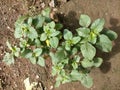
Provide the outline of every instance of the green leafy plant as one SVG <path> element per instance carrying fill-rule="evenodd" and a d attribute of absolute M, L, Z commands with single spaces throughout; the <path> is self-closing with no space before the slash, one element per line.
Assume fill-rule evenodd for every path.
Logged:
<path fill-rule="evenodd" d="M 85 87 L 90 88 L 93 84 L 93 80 L 89 75 L 90 72 L 93 67 L 98 67 L 102 64 L 103 60 L 101 57 L 96 57 L 97 48 L 101 50 L 103 52 L 110 52 L 112 49 L 112 40 L 114 40 L 117 38 L 117 34 L 113 31 L 112 30 L 104 29 L 104 25 L 105 21 L 104 19 L 98 19 L 91 23 L 91 20 L 89 16 L 83 14 L 81 15 L 79 20 L 80 28 L 76 29 L 76 33 L 74 34 L 69 30 L 64 28 L 63 32 L 61 31 L 62 27 L 62 24 L 53 21 L 49 16 L 50 12 L 50 11 L 49 7 L 41 12 L 41 14 L 33 17 L 29 16 L 23 16 L 19 17 L 15 24 L 15 31 L 14 35 L 19 41 L 18 45 L 16 46 L 11 46 L 9 42 L 7 42 L 7 45 L 11 52 L 7 53 L 4 57 L 3 61 L 7 63 L 9 65 L 13 63 L 14 63 L 14 58 L 17 57 L 23 57 L 29 59 L 33 64 L 37 64 L 41 66 L 45 66 L 45 58 L 46 54 L 50 57 L 53 65 L 52 68 L 51 74 L 56 77 L 56 80 L 55 87 L 57 87 L 61 84 L 74 81 L 80 81 Z"/>

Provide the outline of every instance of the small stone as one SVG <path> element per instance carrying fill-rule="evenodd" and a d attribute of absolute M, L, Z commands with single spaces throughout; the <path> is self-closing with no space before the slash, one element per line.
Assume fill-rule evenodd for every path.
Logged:
<path fill-rule="evenodd" d="M 43 3 L 45 2 L 41 3 L 41 8 L 44 8 L 45 7 L 45 3 Z"/>
<path fill-rule="evenodd" d="M 50 86 L 50 90 L 54 89 L 53 88 L 53 86 Z"/>
<path fill-rule="evenodd" d="M 40 78 L 38 77 L 40 76 L 36 75 L 36 79 Z"/>
<path fill-rule="evenodd" d="M 56 1 L 52 0 L 51 1 L 49 4 L 50 7 L 55 7 L 55 2 Z"/>

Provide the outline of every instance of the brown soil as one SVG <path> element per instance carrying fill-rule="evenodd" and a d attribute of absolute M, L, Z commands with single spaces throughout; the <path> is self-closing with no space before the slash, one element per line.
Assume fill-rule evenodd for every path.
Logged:
<path fill-rule="evenodd" d="M 15 43 L 14 36 L 13 37 L 14 27 L 14 23 L 19 15 L 21 15 L 27 13 L 32 13 L 39 12 L 42 8 L 41 6 L 42 0 L 33 0 L 28 0 L 28 2 L 25 0 L 0 0 L 0 90 L 25 90 L 25 87 L 23 82 L 28 76 L 32 82 L 35 81 L 39 82 L 43 85 L 42 86 L 47 88 L 47 90 L 50 90 L 50 88 L 53 84 L 53 80 L 54 81 L 50 75 L 50 70 L 46 67 L 47 68 L 42 68 L 36 65 L 32 65 L 28 60 L 24 59 L 16 59 L 15 64 L 10 66 L 5 65 L 2 61 L 3 56 L 7 49 L 7 48 L 5 43 L 8 38 L 11 42 Z M 56 4 L 56 6 L 58 10 L 58 20 L 65 25 L 65 28 L 70 28 L 68 29 L 73 30 L 80 26 L 78 24 L 78 19 L 80 15 L 84 13 L 87 14 L 94 20 L 101 17 L 105 18 L 106 24 L 105 22 L 105 27 L 109 28 L 115 31 L 119 36 L 120 34 L 120 0 L 68 0 L 68 2 L 62 2 L 67 0 L 60 0 L 62 1 Z M 92 76 L 94 80 L 94 84 L 92 88 L 88 89 L 83 87 L 79 82 L 74 82 L 62 85 L 58 88 L 54 89 L 55 90 L 120 90 L 120 37 L 118 37 L 118 38 L 115 42 L 115 44 L 111 53 L 104 53 L 100 54 L 104 60 L 104 62 L 100 68 L 96 68 L 92 70 L 91 75 Z M 43 0 L 47 7 L 49 0 Z M 32 5 L 35 8 L 31 8 Z M 41 89 L 37 89 L 35 90 L 39 90 Z"/>

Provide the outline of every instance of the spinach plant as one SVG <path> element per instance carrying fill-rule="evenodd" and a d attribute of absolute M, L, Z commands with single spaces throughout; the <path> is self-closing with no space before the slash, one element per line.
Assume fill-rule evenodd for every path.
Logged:
<path fill-rule="evenodd" d="M 69 30 L 64 28 L 63 33 L 61 30 L 63 26 L 59 23 L 53 21 L 49 16 L 50 12 L 50 8 L 48 8 L 44 10 L 38 15 L 33 17 L 29 16 L 23 16 L 19 17 L 17 21 L 15 23 L 15 31 L 14 35 L 19 41 L 20 42 L 16 45 L 18 46 L 12 46 L 7 40 L 7 45 L 11 52 L 7 52 L 3 60 L 5 62 L 9 65 L 13 63 L 14 63 L 14 58 L 17 57 L 23 57 L 29 59 L 33 64 L 37 64 L 41 66 L 45 66 L 45 57 L 46 53 L 51 59 L 52 63 L 52 69 L 51 74 L 56 77 L 56 80 L 55 87 L 57 87 L 61 84 L 74 81 L 80 81 L 85 87 L 90 88 L 93 84 L 93 80 L 90 76 L 89 74 L 92 68 L 94 67 L 98 67 L 102 64 L 103 60 L 101 57 L 96 57 L 97 48 L 101 50 L 103 52 L 110 52 L 112 49 L 112 41 L 116 39 L 117 38 L 117 34 L 113 31 L 108 29 L 104 29 L 105 20 L 103 19 L 98 19 L 91 23 L 91 20 L 89 16 L 84 14 L 81 15 L 79 20 L 80 28 L 76 28 L 76 33 L 74 34 Z"/>

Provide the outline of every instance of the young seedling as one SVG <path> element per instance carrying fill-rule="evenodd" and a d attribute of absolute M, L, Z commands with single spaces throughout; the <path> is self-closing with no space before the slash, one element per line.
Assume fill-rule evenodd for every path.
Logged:
<path fill-rule="evenodd" d="M 63 29 L 62 28 L 62 24 L 54 22 L 49 16 L 50 12 L 50 11 L 49 7 L 41 12 L 42 13 L 33 17 L 29 16 L 23 16 L 19 17 L 17 21 L 15 23 L 15 31 L 14 35 L 19 41 L 18 46 L 15 46 L 11 45 L 7 40 L 7 45 L 11 52 L 9 53 L 7 52 L 3 60 L 5 62 L 9 65 L 14 63 L 14 58 L 17 57 L 23 57 L 29 59 L 33 64 L 37 64 L 43 67 L 45 66 L 46 53 L 51 59 L 52 63 L 52 75 L 56 77 L 56 80 L 55 87 L 57 87 L 61 84 L 74 81 L 80 81 L 85 87 L 90 88 L 93 84 L 93 80 L 89 75 L 90 72 L 93 67 L 98 67 L 102 64 L 103 60 L 101 57 L 96 57 L 97 49 L 97 48 L 101 50 L 103 52 L 110 52 L 112 49 L 112 41 L 116 39 L 117 38 L 117 34 L 113 31 L 112 30 L 104 29 L 105 20 L 103 19 L 98 19 L 91 23 L 91 20 L 89 16 L 84 14 L 81 15 L 79 20 L 80 28 L 76 28 L 76 33 L 74 34 L 69 30 L 64 28 L 63 32 L 59 30 Z"/>

